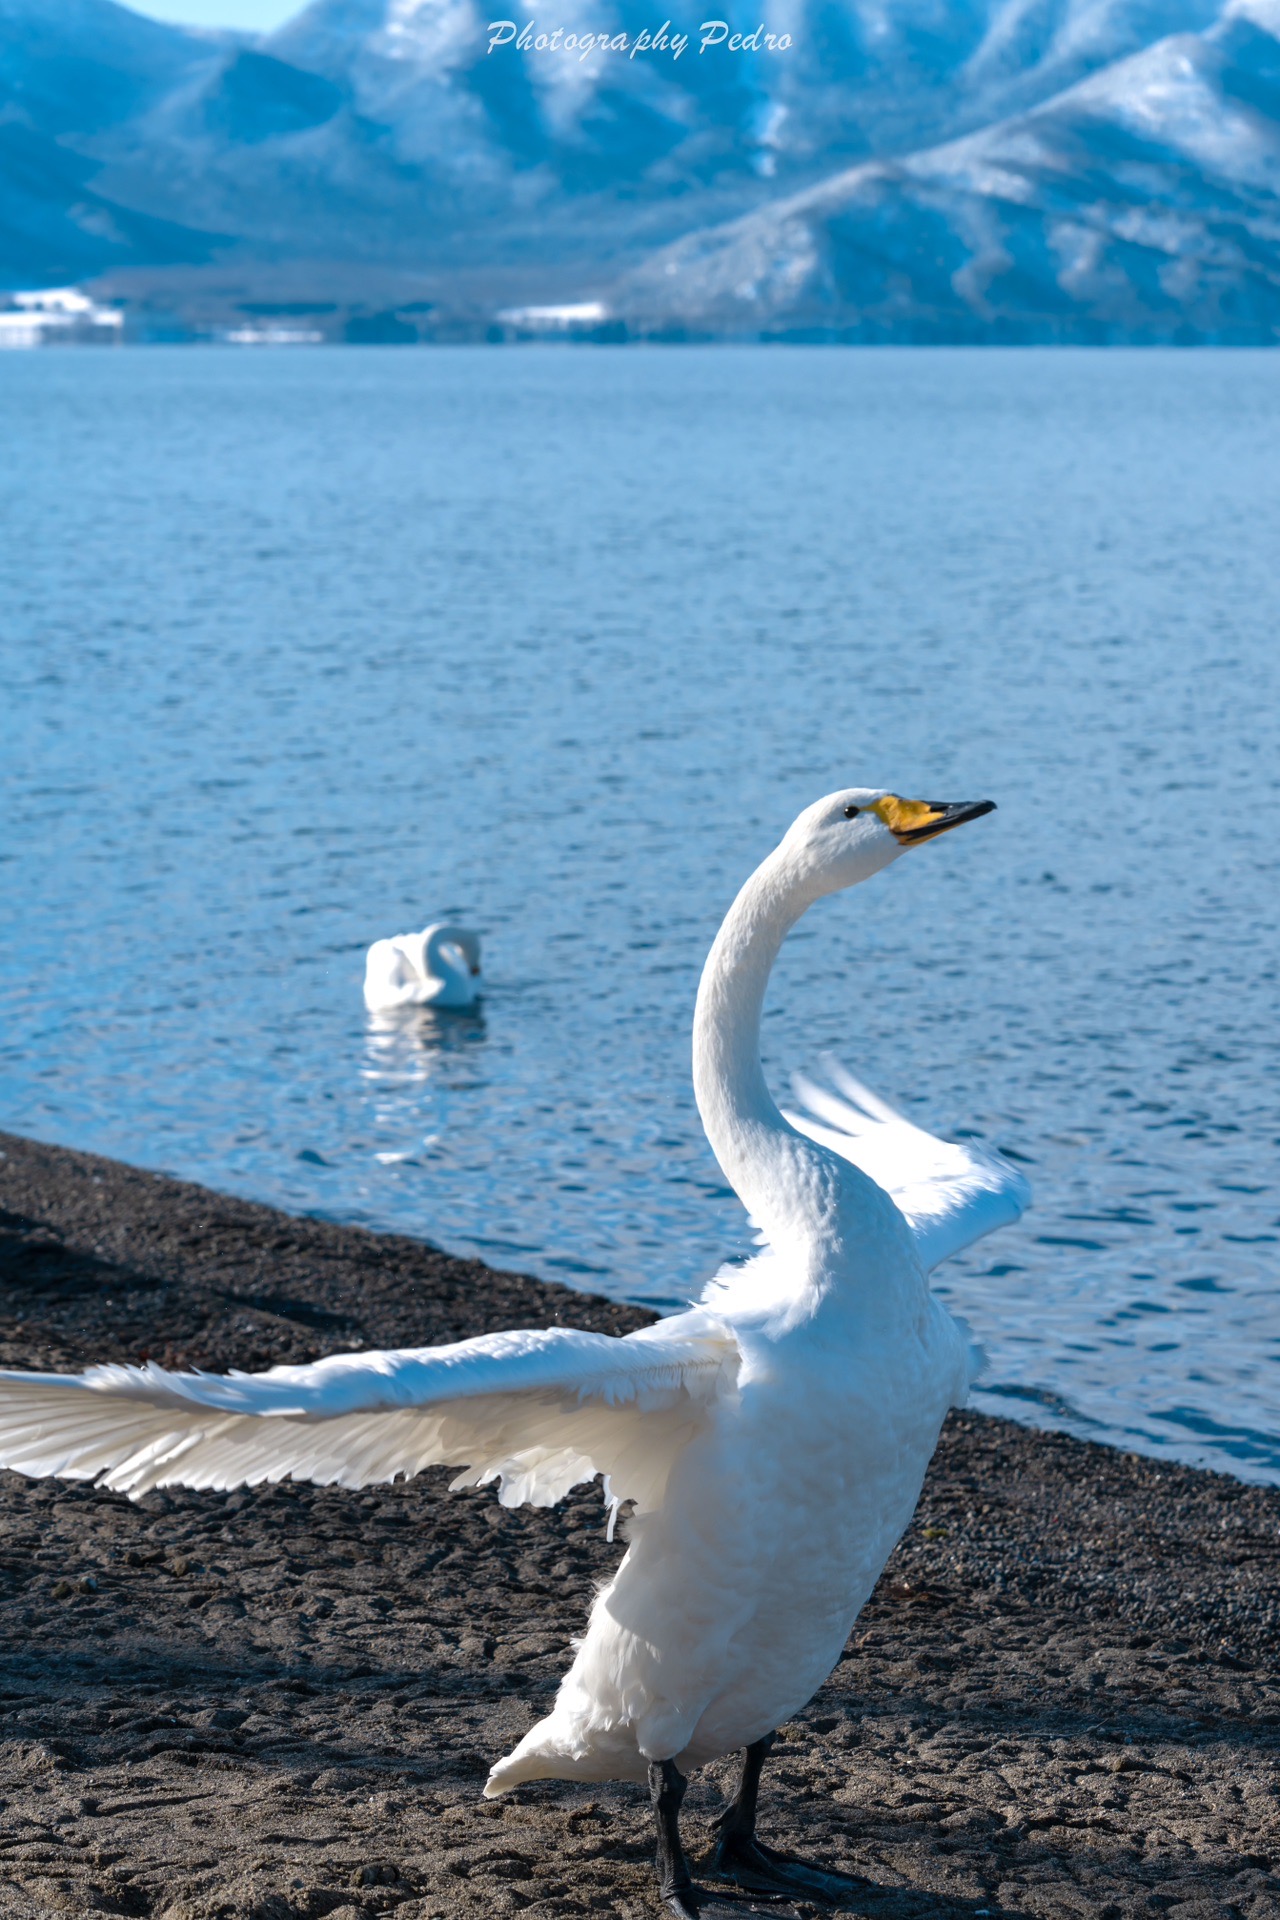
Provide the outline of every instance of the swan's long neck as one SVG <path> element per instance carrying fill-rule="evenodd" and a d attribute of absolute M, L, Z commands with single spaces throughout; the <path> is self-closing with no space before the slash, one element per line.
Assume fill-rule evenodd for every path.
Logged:
<path fill-rule="evenodd" d="M 774 1243 L 813 1231 L 835 1208 L 841 1183 L 830 1155 L 788 1126 L 769 1093 L 760 1059 L 760 1020 L 768 982 L 785 934 L 823 890 L 797 871 L 781 848 L 756 870 L 735 899 L 708 956 L 698 993 L 693 1032 L 693 1072 L 695 1096 L 710 1145 L 728 1181 Z"/>
<path fill-rule="evenodd" d="M 447 949 L 461 950 L 471 965 L 478 965 L 478 951 L 474 958 L 469 950 L 476 947 L 474 936 L 466 930 L 449 924 L 439 924 L 428 928 L 425 937 L 423 959 L 424 972 L 430 977 L 448 979 L 466 976 L 466 970 Z"/>

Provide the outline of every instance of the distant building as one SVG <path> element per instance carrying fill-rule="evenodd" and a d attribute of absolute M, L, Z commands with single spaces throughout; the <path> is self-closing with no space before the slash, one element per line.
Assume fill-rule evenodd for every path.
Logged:
<path fill-rule="evenodd" d="M 499 321 L 511 326 L 536 332 L 568 332 L 584 328 L 598 327 L 609 320 L 609 309 L 599 300 L 595 301 L 550 305 L 533 305 L 504 309 L 497 316 Z"/>
<path fill-rule="evenodd" d="M 101 305 L 76 288 L 62 287 L 0 296 L 0 348 L 34 348 L 52 344 L 117 343 L 123 336 L 124 315 L 120 310 Z"/>

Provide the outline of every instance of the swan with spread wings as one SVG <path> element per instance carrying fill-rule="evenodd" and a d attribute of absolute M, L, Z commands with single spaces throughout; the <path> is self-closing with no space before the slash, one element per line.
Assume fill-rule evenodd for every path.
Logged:
<path fill-rule="evenodd" d="M 155 1366 L 99 1365 L 78 1376 L 0 1373 L 0 1464 L 28 1474 L 84 1479 L 137 1496 L 156 1486 L 227 1488 L 289 1478 L 356 1488 L 447 1462 L 459 1468 L 455 1488 L 498 1483 L 501 1504 L 548 1504 L 600 1473 L 613 1508 L 630 1503 L 625 1556 L 600 1594 L 551 1711 L 490 1772 L 487 1795 L 543 1778 L 647 1782 L 654 1807 L 661 1900 L 678 1920 L 749 1905 L 752 1892 L 840 1902 L 853 1883 L 770 1848 L 754 1832 L 760 1771 L 777 1727 L 804 1706 L 835 1666 L 854 1621 L 912 1513 L 947 1409 L 965 1401 L 973 1363 L 966 1333 L 929 1289 L 927 1273 L 937 1262 L 1020 1215 L 1030 1196 L 1021 1174 L 994 1154 L 934 1139 L 834 1068 L 835 1092 L 800 1082 L 802 1110 L 780 1111 L 760 1067 L 759 1024 L 769 976 L 786 932 L 818 898 L 864 881 L 909 850 L 991 810 L 991 805 L 912 802 L 880 789 L 845 789 L 809 806 L 740 891 L 711 949 L 698 994 L 693 1037 L 694 1091 L 712 1151 L 762 1233 L 758 1256 L 715 1277 L 695 1307 L 621 1338 L 565 1329 L 502 1332 L 441 1347 L 341 1355 L 257 1374 L 173 1374 Z M 723 1892 L 693 1881 L 677 1822 L 689 1769 L 743 1750 L 740 1786 L 722 1816 L 709 1874 Z"/>

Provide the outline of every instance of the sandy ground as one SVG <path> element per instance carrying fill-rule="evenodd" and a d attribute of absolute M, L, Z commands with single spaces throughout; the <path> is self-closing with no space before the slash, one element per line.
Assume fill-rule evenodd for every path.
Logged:
<path fill-rule="evenodd" d="M 598 1914 L 653 1917 L 648 1811 L 637 1788 L 529 1787 L 495 1804 L 478 1797 L 486 1766 L 546 1707 L 592 1589 L 613 1563 L 598 1496 L 587 1489 L 552 1512 L 502 1512 L 491 1493 L 447 1495 L 441 1475 L 360 1495 L 292 1486 L 228 1495 L 151 1495 L 138 1504 L 80 1487 L 0 1475 L 0 1917 L 18 1920 L 101 1913 L 187 1920 Z M 1280 1684 L 1276 1684 L 1280 1494 L 963 1414 L 948 1424 L 916 1518 L 828 1685 L 786 1733 L 768 1771 L 763 1830 L 860 1878 L 848 1911 L 892 1919 L 1280 1916 Z M 0 1365 L 64 1369 L 102 1358 L 253 1368 L 362 1345 L 423 1344 L 514 1324 L 571 1323 L 622 1332 L 642 1314 L 454 1259 L 410 1241 L 300 1220 L 98 1159 L 0 1136 Z M 732 1770 L 725 1764 L 694 1781 L 685 1810 L 691 1848 L 702 1845 Z"/>

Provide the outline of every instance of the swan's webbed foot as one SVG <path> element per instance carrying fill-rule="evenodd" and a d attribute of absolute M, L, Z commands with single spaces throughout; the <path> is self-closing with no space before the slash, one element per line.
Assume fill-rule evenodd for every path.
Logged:
<path fill-rule="evenodd" d="M 786 1920 L 790 1910 L 775 1905 L 781 1895 L 762 1889 L 769 1904 L 766 1908 L 739 1893 L 698 1887 L 693 1879 L 679 1834 L 678 1818 L 687 1783 L 671 1761 L 650 1764 L 649 1788 L 657 1829 L 656 1863 L 660 1895 L 665 1911 L 676 1920 L 715 1920 L 722 1915 L 725 1920 L 745 1920 L 748 1915 L 768 1913 L 772 1920 Z"/>
<path fill-rule="evenodd" d="M 662 1894 L 663 1910 L 678 1920 L 749 1920 L 750 1915 L 768 1913 L 771 1920 L 783 1920 L 793 1911 L 772 1904 L 766 1909 L 757 1902 L 745 1902 L 736 1894 L 722 1890 L 711 1891 L 692 1885 L 688 1889 Z"/>
<path fill-rule="evenodd" d="M 774 1898 L 800 1898 L 838 1905 L 864 1888 L 854 1879 L 813 1866 L 791 1855 L 775 1850 L 758 1840 L 755 1833 L 759 1784 L 763 1764 L 777 1736 L 771 1733 L 745 1750 L 742 1774 L 736 1796 L 718 1822 L 719 1839 L 710 1864 L 710 1873 L 749 1892 Z"/>
<path fill-rule="evenodd" d="M 720 1839 L 710 1866 L 711 1873 L 747 1891 L 779 1898 L 801 1898 L 837 1905 L 865 1888 L 865 1883 L 812 1865 L 794 1856 L 771 1848 L 752 1836 L 730 1835 Z"/>
<path fill-rule="evenodd" d="M 735 1891 L 726 1888 L 704 1888 L 692 1883 L 685 1890 L 662 1893 L 663 1910 L 678 1920 L 753 1920 L 799 1920 L 796 1910 L 782 1893 Z"/>

